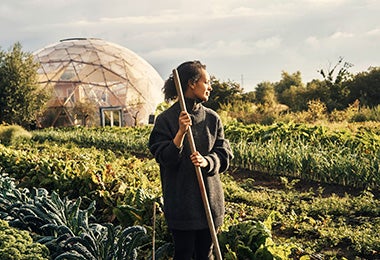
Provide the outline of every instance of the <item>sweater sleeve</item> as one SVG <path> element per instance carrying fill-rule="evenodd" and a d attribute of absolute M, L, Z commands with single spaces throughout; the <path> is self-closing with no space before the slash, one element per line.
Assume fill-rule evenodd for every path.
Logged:
<path fill-rule="evenodd" d="M 218 129 L 216 138 L 215 143 L 212 149 L 208 155 L 204 156 L 207 161 L 208 161 L 209 165 L 205 169 L 206 173 L 210 175 L 214 175 L 218 173 L 222 173 L 226 171 L 230 164 L 230 160 L 234 157 L 228 140 L 224 136 L 224 131 L 220 121 L 218 121 Z"/>
<path fill-rule="evenodd" d="M 173 141 L 174 136 L 173 131 L 170 127 L 170 123 L 162 117 L 157 117 L 155 124 L 149 138 L 149 149 L 154 156 L 157 162 L 163 166 L 168 167 L 177 165 L 182 155 L 183 148 L 177 148 Z"/>

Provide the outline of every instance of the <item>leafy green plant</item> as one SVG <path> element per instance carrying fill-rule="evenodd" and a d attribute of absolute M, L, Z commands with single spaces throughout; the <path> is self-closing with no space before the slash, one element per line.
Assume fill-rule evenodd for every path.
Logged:
<path fill-rule="evenodd" d="M 219 235 L 221 247 L 225 253 L 225 259 L 290 259 L 293 252 L 299 252 L 300 250 L 295 244 L 276 244 L 272 238 L 271 227 L 276 218 L 277 213 L 272 212 L 264 222 L 258 221 L 244 221 L 235 225 L 230 226 L 228 232 L 223 232 Z"/>
<path fill-rule="evenodd" d="M 57 256 L 55 260 L 68 259 L 81 259 L 86 260 L 109 259 L 119 260 L 128 259 L 138 259 L 138 249 L 146 239 L 146 232 L 144 228 L 137 226 L 129 227 L 122 230 L 120 226 L 116 227 L 110 224 L 106 225 L 91 225 L 91 228 L 77 236 L 69 237 L 61 242 L 64 245 L 65 251 Z"/>
<path fill-rule="evenodd" d="M 33 242 L 32 238 L 27 231 L 19 230 L 15 228 L 9 226 L 8 222 L 0 219 L 0 259 L 4 260 L 19 259 L 33 259 L 38 260 L 49 259 L 49 251 L 46 246 L 39 243 Z"/>
<path fill-rule="evenodd" d="M 265 239 L 271 236 L 270 230 L 265 227 L 262 222 L 251 221 L 247 222 L 243 222 L 233 226 L 230 226 L 228 232 L 224 232 L 219 235 L 219 243 L 221 244 L 221 248 L 225 251 L 227 251 L 227 246 L 230 254 L 233 251 L 239 259 L 253 259 L 256 251 L 259 249 L 260 245 L 265 243 Z"/>
<path fill-rule="evenodd" d="M 81 197 L 75 200 L 61 199 L 54 191 L 50 196 L 47 190 L 41 188 L 30 191 L 27 189 L 20 190 L 16 189 L 13 180 L 5 175 L 3 175 L 1 180 L 0 209 L 0 216 L 8 220 L 11 225 L 18 228 L 26 230 L 33 230 L 39 237 L 38 242 L 44 244 L 49 248 L 52 257 L 62 259 L 137 259 L 137 252 L 140 246 L 147 242 L 146 232 L 145 228 L 138 226 L 132 226 L 123 229 L 121 226 L 114 226 L 110 223 L 103 225 L 94 222 L 95 202 L 85 209 L 81 209 Z"/>

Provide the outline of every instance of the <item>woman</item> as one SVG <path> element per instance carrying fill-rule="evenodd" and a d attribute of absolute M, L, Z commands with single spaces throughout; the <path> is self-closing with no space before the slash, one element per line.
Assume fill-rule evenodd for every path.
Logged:
<path fill-rule="evenodd" d="M 220 119 L 216 112 L 203 106 L 202 102 L 208 101 L 212 89 L 210 83 L 210 76 L 206 70 L 206 66 L 198 61 L 191 61 L 181 64 L 177 69 L 183 90 L 187 112 L 181 111 L 180 105 L 178 101 L 165 111 L 160 114 L 157 118 L 149 139 L 149 149 L 155 157 L 160 166 L 161 180 L 164 202 L 164 213 L 169 228 L 173 236 L 174 244 L 174 260 L 201 259 L 213 259 L 212 252 L 212 240 L 194 166 L 200 167 L 201 169 L 215 227 L 219 227 L 223 223 L 224 213 L 224 196 L 219 174 L 227 170 L 232 154 L 228 141 L 224 137 L 223 127 Z M 166 101 L 176 100 L 177 94 L 174 79 L 172 75 L 166 81 L 163 88 Z M 191 126 L 197 151 L 192 154 L 186 137 L 187 130 Z"/>

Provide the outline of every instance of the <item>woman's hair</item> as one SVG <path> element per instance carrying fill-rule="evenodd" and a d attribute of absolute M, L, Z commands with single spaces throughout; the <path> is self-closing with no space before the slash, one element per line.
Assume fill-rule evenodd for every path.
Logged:
<path fill-rule="evenodd" d="M 186 91 L 189 84 L 197 82 L 200 78 L 202 74 L 201 73 L 202 69 L 206 69 L 206 65 L 202 64 L 201 62 L 196 60 L 197 61 L 188 61 L 183 63 L 177 67 L 177 71 L 179 76 L 182 89 L 183 93 Z M 165 100 L 168 102 L 176 99 L 178 95 L 177 93 L 173 74 L 171 74 L 169 78 L 166 80 L 164 85 L 162 89 L 164 94 Z"/>

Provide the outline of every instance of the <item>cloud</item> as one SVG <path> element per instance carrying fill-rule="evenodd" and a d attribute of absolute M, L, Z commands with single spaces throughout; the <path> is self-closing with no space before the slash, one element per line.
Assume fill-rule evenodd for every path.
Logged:
<path fill-rule="evenodd" d="M 366 32 L 366 35 L 373 36 L 379 36 L 380 34 L 380 28 L 375 28 L 377 29 L 370 30 Z"/>
<path fill-rule="evenodd" d="M 313 36 L 308 37 L 305 41 L 305 43 L 313 48 L 319 48 L 320 46 L 320 42 L 317 37 Z"/>
<path fill-rule="evenodd" d="M 146 53 L 150 58 L 155 59 L 167 59 L 170 57 L 178 57 L 184 59 L 187 57 L 195 57 L 204 56 L 204 54 L 201 49 L 191 48 L 163 48 L 161 49 L 157 49 Z"/>
<path fill-rule="evenodd" d="M 305 4 L 313 5 L 315 7 L 326 7 L 330 8 L 334 6 L 341 6 L 345 4 L 348 4 L 352 1 L 348 0 L 333 0 L 335 1 L 327 0 L 304 0 Z"/>
<path fill-rule="evenodd" d="M 338 31 L 331 35 L 331 38 L 334 39 L 349 38 L 351 38 L 355 36 L 353 33 L 343 32 Z"/>
<path fill-rule="evenodd" d="M 278 49 L 281 45 L 282 39 L 279 37 L 274 36 L 269 38 L 259 40 L 254 44 L 255 46 L 259 51 L 260 52 L 265 52 L 270 51 L 274 49 Z"/>

